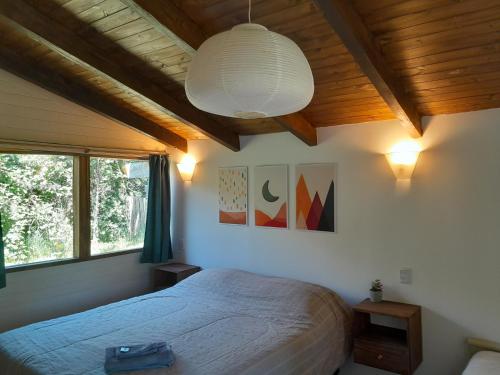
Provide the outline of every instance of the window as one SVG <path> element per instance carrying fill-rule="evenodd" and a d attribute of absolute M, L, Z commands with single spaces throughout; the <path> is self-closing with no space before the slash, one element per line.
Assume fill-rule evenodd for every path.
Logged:
<path fill-rule="evenodd" d="M 94 255 L 143 247 L 146 218 L 149 171 L 148 162 L 140 161 L 100 158 L 90 158 L 91 212 L 91 254 Z"/>
<path fill-rule="evenodd" d="M 83 156 L 19 154 L 0 154 L 0 210 L 5 246 L 5 256 L 6 266 L 16 269 L 25 269 L 19 266 L 39 267 L 47 262 L 62 261 L 70 262 L 89 259 L 96 256 L 116 255 L 120 252 L 138 250 L 143 247 L 146 220 L 149 167 L 147 161 Z M 90 217 L 85 214 L 90 207 Z M 42 265 L 32 265 L 42 261 Z"/>
<path fill-rule="evenodd" d="M 0 154 L 0 210 L 4 232 L 5 252 L 5 260 L 7 266 L 51 260 L 73 258 L 73 158 L 68 156 L 40 155 Z"/>

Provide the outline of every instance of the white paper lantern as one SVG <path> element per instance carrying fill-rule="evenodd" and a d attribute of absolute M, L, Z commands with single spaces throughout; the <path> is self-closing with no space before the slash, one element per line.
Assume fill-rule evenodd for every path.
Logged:
<path fill-rule="evenodd" d="M 311 101 L 314 91 L 313 76 L 308 62 L 300 48 L 291 40 L 260 25 L 251 23 L 236 25 L 231 30 L 220 33 L 209 38 L 200 46 L 189 67 L 185 84 L 185 88 L 188 99 L 195 107 L 207 112 L 230 117 L 247 118 L 257 118 L 278 116 L 296 112 L 304 108 Z"/>

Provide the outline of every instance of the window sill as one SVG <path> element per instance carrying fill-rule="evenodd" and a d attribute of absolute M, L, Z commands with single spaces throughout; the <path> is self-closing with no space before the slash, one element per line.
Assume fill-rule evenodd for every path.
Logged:
<path fill-rule="evenodd" d="M 143 249 L 133 249 L 129 250 L 119 251 L 96 255 L 92 256 L 88 259 L 72 258 L 71 259 L 55 260 L 33 263 L 11 266 L 6 267 L 6 273 L 12 273 L 31 270 L 51 267 L 64 265 L 83 262 L 102 259 L 117 256 L 141 252 Z"/>
<path fill-rule="evenodd" d="M 89 259 L 87 260 L 94 260 L 106 258 L 120 255 L 124 255 L 133 253 L 137 253 L 142 252 L 143 248 L 139 248 L 137 249 L 133 249 L 118 251 L 95 255 L 91 255 Z"/>

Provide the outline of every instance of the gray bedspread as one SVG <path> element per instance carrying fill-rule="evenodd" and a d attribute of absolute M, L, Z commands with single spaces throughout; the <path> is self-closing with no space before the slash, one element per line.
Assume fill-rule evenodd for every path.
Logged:
<path fill-rule="evenodd" d="M 330 374 L 345 361 L 349 349 L 351 318 L 350 310 L 334 292 L 319 286 L 288 279 L 262 276 L 242 271 L 213 269 L 200 272 L 171 288 L 68 316 L 34 324 L 0 334 L 0 374 L 37 374 L 52 375 L 87 374 L 104 375 L 104 354 L 107 347 L 165 341 L 171 344 L 177 360 L 173 368 L 138 372 L 134 374 Z"/>

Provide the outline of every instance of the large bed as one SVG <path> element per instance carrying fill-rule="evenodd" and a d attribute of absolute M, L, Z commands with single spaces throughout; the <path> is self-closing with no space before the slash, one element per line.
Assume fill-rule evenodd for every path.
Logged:
<path fill-rule="evenodd" d="M 175 365 L 168 369 L 143 371 L 144 374 L 319 374 L 332 375 L 348 356 L 350 345 L 351 312 L 345 303 L 332 291 L 319 286 L 285 278 L 267 277 L 242 271 L 213 269 L 201 271 L 171 288 L 68 316 L 34 324 L 0 334 L 0 374 L 34 374 L 55 375 L 85 374 L 104 375 L 104 348 L 123 345 L 142 344 L 164 341 L 171 345 L 176 357 Z"/>

